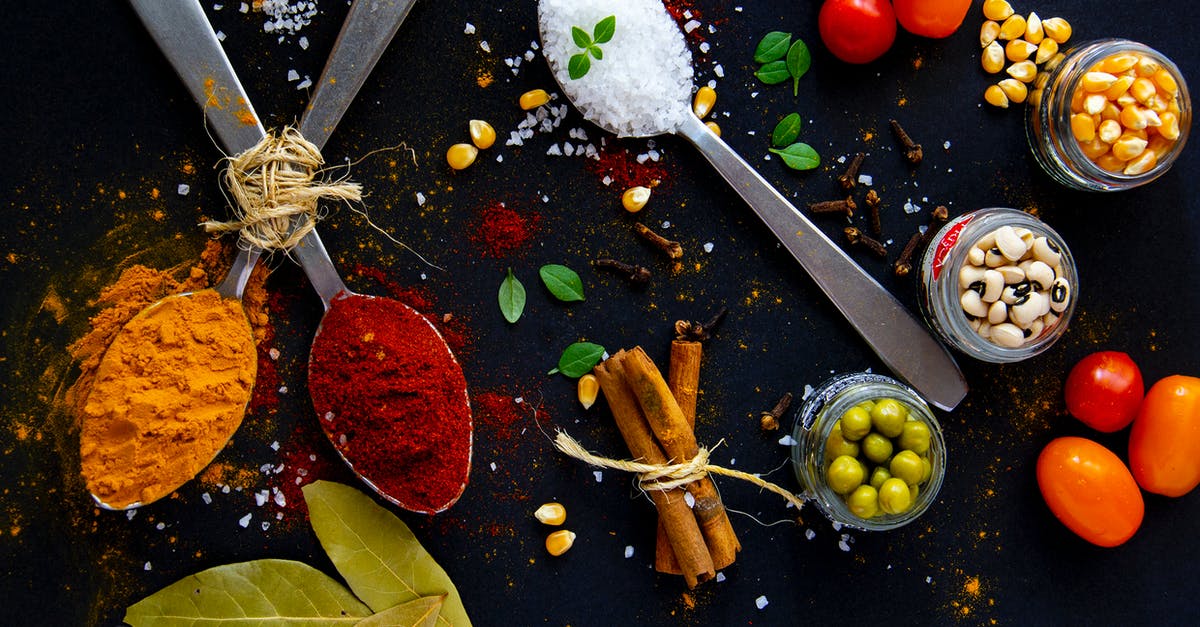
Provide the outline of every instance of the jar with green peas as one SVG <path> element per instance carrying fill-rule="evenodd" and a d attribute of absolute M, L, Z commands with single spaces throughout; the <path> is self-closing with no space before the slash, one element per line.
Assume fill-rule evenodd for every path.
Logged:
<path fill-rule="evenodd" d="M 870 373 L 854 373 L 835 377 L 825 382 L 808 397 L 799 414 L 793 435 L 798 444 L 793 448 L 792 461 L 796 475 L 808 495 L 830 520 L 864 530 L 883 530 L 896 528 L 914 520 L 932 504 L 940 487 L 945 472 L 945 446 L 940 427 L 928 406 L 912 389 L 887 376 Z"/>

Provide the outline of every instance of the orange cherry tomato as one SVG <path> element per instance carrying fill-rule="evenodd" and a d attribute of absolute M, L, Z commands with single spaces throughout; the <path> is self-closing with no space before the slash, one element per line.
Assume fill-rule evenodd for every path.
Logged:
<path fill-rule="evenodd" d="M 1128 540 L 1139 528 L 1144 516 L 1144 501 L 1136 483 L 1129 470 L 1117 455 L 1095 441 L 1078 437 L 1060 437 L 1050 442 L 1039 455 L 1037 466 L 1037 480 L 1044 499 L 1052 512 L 1065 526 L 1085 540 L 1101 547 L 1117 546 Z"/>
<path fill-rule="evenodd" d="M 956 31 L 962 23 L 971 4 L 971 0 L 894 0 L 893 5 L 896 16 L 901 25 L 906 30 L 916 35 L 933 38 L 942 38 L 947 37 Z"/>
<path fill-rule="evenodd" d="M 1130 468 L 1139 485 L 1146 491 L 1172 497 L 1182 496 L 1200 484 L 1200 378 L 1175 374 L 1160 380 L 1147 392 L 1131 431 L 1129 449 Z"/>

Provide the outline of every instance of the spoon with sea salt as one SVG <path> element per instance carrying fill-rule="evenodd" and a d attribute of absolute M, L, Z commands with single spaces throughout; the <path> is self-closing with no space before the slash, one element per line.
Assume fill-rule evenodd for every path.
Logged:
<path fill-rule="evenodd" d="M 897 300 L 838 247 L 692 113 L 690 103 L 693 90 L 691 56 L 680 28 L 659 0 L 540 0 L 538 4 L 539 26 L 544 55 L 557 82 L 574 106 L 591 122 L 620 137 L 647 137 L 665 134 L 681 135 L 695 146 L 757 214 L 888 367 L 939 408 L 952 410 L 968 392 L 964 376 L 948 352 Z M 602 59 L 591 58 L 588 72 L 576 80 L 570 77 L 571 57 L 585 51 L 573 40 L 573 26 L 587 30 L 610 15 L 615 16 L 615 30 L 610 40 L 601 44 Z"/>
<path fill-rule="evenodd" d="M 290 252 L 300 264 L 324 303 L 325 312 L 310 355 L 310 390 L 322 427 L 342 458 L 364 482 L 387 500 L 413 512 L 436 513 L 456 502 L 466 485 L 472 450 L 472 422 L 466 383 L 460 366 L 439 332 L 427 318 L 397 300 L 357 294 L 346 288 L 314 228 Z M 180 1 L 132 0 L 134 8 L 208 117 L 210 126 L 232 154 L 256 146 L 266 133 L 249 105 L 249 100 L 198 2 Z M 406 16 L 414 0 L 357 0 L 352 6 L 300 125 L 301 135 L 319 148 L 323 145 Z M 413 376 L 405 380 L 379 380 L 374 387 L 395 398 L 408 398 L 408 402 L 434 401 L 443 428 L 424 440 L 406 443 L 407 459 L 381 458 L 379 451 L 359 443 L 355 436 L 369 431 L 373 425 L 345 424 L 341 414 L 393 418 L 401 424 L 386 425 L 394 432 L 405 432 L 404 416 L 368 405 L 380 397 L 348 397 L 339 393 L 350 376 L 372 376 L 360 368 L 349 374 L 337 371 L 353 355 L 372 355 L 363 363 L 407 368 Z M 221 285 L 228 297 L 239 297 L 260 250 L 241 251 L 231 273 Z M 394 474 L 408 472 L 419 480 L 399 483 Z M 442 482 L 420 482 L 423 473 L 437 474 Z M 217 89 L 228 96 L 214 98 Z M 402 440 L 416 437 L 401 434 Z"/>

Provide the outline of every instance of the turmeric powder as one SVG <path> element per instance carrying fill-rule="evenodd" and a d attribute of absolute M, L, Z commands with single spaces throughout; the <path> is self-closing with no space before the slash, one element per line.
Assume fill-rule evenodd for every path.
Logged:
<path fill-rule="evenodd" d="M 165 496 L 200 472 L 217 454 L 240 425 L 253 387 L 258 362 L 254 339 L 240 302 L 223 298 L 210 288 L 184 296 L 170 297 L 138 314 L 128 323 L 104 353 L 83 408 L 81 431 L 81 461 L 84 478 L 91 493 L 106 507 L 123 508 L 149 503 Z"/>

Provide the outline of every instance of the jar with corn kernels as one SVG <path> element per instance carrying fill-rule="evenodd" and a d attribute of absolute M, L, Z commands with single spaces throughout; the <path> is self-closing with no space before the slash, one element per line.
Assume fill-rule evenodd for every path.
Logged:
<path fill-rule="evenodd" d="M 1075 189 L 1098 191 L 1118 191 L 1144 185 L 1168 171 L 1185 145 L 1191 120 L 1191 105 L 1187 87 L 1178 67 L 1160 52 L 1136 42 L 1120 39 L 1106 39 L 1079 44 L 1036 78 L 1028 99 L 1026 131 L 1032 153 L 1045 171 L 1062 184 Z"/>

